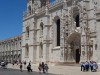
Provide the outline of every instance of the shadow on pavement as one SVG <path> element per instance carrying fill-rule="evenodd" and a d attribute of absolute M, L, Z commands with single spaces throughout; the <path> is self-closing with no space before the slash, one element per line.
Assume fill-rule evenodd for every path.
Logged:
<path fill-rule="evenodd" d="M 34 70 L 33 72 L 28 72 L 26 70 L 24 70 L 22 72 L 20 70 L 17 69 L 10 69 L 9 67 L 8 69 L 3 69 L 3 68 L 0 68 L 0 73 L 2 73 L 3 75 L 30 75 L 33 74 L 33 75 L 58 75 L 58 74 L 51 74 L 51 73 L 39 73 L 39 72 L 35 72 Z M 0 75 L 1 75 L 1 74 Z M 60 74 L 59 75 L 60 75 Z"/>

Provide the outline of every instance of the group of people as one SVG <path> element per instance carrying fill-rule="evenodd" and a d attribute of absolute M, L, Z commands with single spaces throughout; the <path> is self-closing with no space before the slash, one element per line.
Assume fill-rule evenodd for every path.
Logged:
<path fill-rule="evenodd" d="M 49 69 L 48 65 L 43 62 L 41 63 L 40 63 L 38 67 L 39 71 L 39 73 L 43 73 L 41 72 L 45 73 L 48 73 L 48 69 Z M 31 63 L 30 61 L 27 66 L 27 70 L 28 72 L 32 72 Z M 20 64 L 20 70 L 22 73 L 22 71 L 23 66 L 21 62 Z M 26 62 L 23 62 L 24 66 L 26 65 Z"/>
<path fill-rule="evenodd" d="M 81 62 L 81 71 L 87 71 L 91 70 L 91 72 L 96 72 L 98 68 L 98 66 L 96 62 L 94 61 L 89 61 L 91 62 L 85 61 L 87 62 Z"/>
<path fill-rule="evenodd" d="M 31 66 L 31 62 L 29 62 L 29 64 L 27 66 L 27 70 L 28 72 L 32 72 Z M 22 67 L 23 69 L 22 61 L 20 64 L 20 70 L 22 73 Z M 26 66 L 26 62 L 23 62 L 24 66 Z"/>
<path fill-rule="evenodd" d="M 40 63 L 38 67 L 39 71 L 39 73 L 43 72 L 44 73 L 48 73 L 48 69 L 49 69 L 48 65 L 43 62 L 41 63 Z"/>

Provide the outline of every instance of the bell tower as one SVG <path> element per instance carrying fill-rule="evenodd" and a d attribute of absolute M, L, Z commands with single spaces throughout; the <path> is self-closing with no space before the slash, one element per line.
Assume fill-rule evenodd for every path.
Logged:
<path fill-rule="evenodd" d="M 41 0 L 41 7 L 45 6 L 47 6 L 45 5 L 50 3 L 50 0 Z"/>
<path fill-rule="evenodd" d="M 42 7 L 44 7 L 51 2 L 49 1 L 51 0 L 27 0 L 27 10 L 28 14 L 31 14 L 38 9 Z"/>
<path fill-rule="evenodd" d="M 41 0 L 27 0 L 27 11 L 30 15 L 31 14 L 36 10 L 41 7 Z"/>

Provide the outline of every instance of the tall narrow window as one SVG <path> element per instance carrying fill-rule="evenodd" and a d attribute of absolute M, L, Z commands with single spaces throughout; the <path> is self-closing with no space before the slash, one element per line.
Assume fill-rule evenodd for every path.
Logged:
<path fill-rule="evenodd" d="M 60 19 L 58 19 L 56 25 L 57 23 L 57 46 L 60 46 Z"/>
<path fill-rule="evenodd" d="M 28 44 L 26 44 L 25 49 L 25 56 L 28 57 L 29 55 L 29 48 Z"/>
<path fill-rule="evenodd" d="M 40 58 L 43 58 L 43 45 L 44 44 L 40 43 Z"/>
<path fill-rule="evenodd" d="M 80 27 L 79 22 L 79 14 L 78 14 L 75 19 L 76 23 L 76 27 Z"/>
<path fill-rule="evenodd" d="M 43 35 L 43 22 L 41 22 L 40 25 L 40 35 Z"/>
<path fill-rule="evenodd" d="M 28 11 L 30 15 L 31 13 L 31 6 L 28 6 Z"/>
<path fill-rule="evenodd" d="M 95 50 L 97 50 L 97 44 L 95 44 Z"/>
<path fill-rule="evenodd" d="M 21 46 L 21 41 L 20 43 L 20 48 Z"/>
<path fill-rule="evenodd" d="M 29 27 L 26 27 L 26 37 L 29 38 Z"/>

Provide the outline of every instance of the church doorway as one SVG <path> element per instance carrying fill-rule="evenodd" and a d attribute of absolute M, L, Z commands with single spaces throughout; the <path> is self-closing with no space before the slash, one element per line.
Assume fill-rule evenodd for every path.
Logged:
<path fill-rule="evenodd" d="M 67 55 L 68 53 L 67 58 L 68 58 L 67 61 L 72 61 L 73 62 L 74 60 L 75 63 L 79 63 L 80 61 L 81 47 L 81 37 L 80 33 L 76 32 L 72 33 L 68 38 L 68 49 L 67 53 L 68 51 Z"/>
<path fill-rule="evenodd" d="M 76 63 L 79 63 L 80 61 L 80 50 L 78 49 L 76 49 Z"/>

